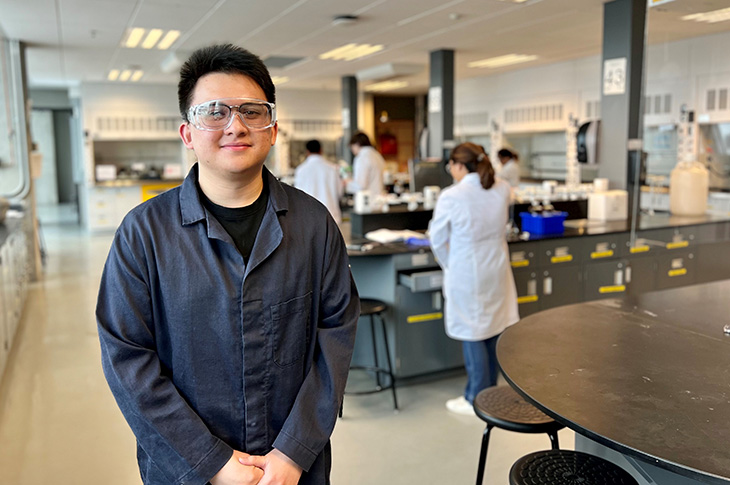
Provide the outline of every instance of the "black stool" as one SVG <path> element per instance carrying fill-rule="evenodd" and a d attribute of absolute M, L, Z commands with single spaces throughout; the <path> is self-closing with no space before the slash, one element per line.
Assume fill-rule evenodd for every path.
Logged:
<path fill-rule="evenodd" d="M 480 391 L 474 401 L 474 410 L 477 416 L 487 423 L 482 440 L 476 485 L 482 485 L 483 480 L 490 434 L 492 428 L 496 427 L 511 431 L 523 433 L 546 433 L 550 438 L 553 447 L 556 451 L 559 447 L 557 431 L 564 427 L 526 401 L 509 386 L 494 386 Z"/>
<path fill-rule="evenodd" d="M 394 408 L 398 410 L 397 398 L 395 387 L 395 379 L 393 375 L 388 342 L 384 320 L 382 314 L 387 308 L 386 304 L 380 300 L 360 298 L 361 311 L 360 316 L 369 316 L 371 329 L 374 366 L 364 366 L 354 365 L 349 368 L 352 370 L 364 370 L 374 372 L 376 379 L 376 388 L 368 390 L 344 392 L 347 395 L 361 395 L 377 393 L 388 389 L 392 390 L 394 404 Z M 380 322 L 385 350 L 387 367 L 381 367 L 379 363 L 374 318 L 377 316 Z M 387 385 L 381 385 L 381 374 L 385 374 L 390 379 Z M 342 417 L 343 411 L 343 403 L 340 407 L 339 417 Z"/>
<path fill-rule="evenodd" d="M 580 452 L 565 450 L 551 450 L 532 453 L 520 458 L 511 468 L 509 478 L 510 485 L 572 485 L 576 484 L 593 485 L 638 485 L 637 481 L 627 472 L 620 467 L 604 459 L 595 456 Z"/>

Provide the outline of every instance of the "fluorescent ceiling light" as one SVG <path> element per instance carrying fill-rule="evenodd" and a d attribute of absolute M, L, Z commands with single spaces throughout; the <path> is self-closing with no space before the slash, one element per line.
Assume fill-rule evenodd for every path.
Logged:
<path fill-rule="evenodd" d="M 726 8 L 713 11 L 707 12 L 688 15 L 682 17 L 682 20 L 693 20 L 699 22 L 715 23 L 730 20 L 730 8 Z"/>
<path fill-rule="evenodd" d="M 138 45 L 145 33 L 145 29 L 141 28 L 134 28 L 130 30 L 129 29 L 126 38 L 124 42 L 124 46 L 130 48 L 134 48 Z"/>
<path fill-rule="evenodd" d="M 157 47 L 158 49 L 163 50 L 167 49 L 177 40 L 180 35 L 180 31 L 176 30 L 170 30 L 164 37 L 160 42 Z"/>
<path fill-rule="evenodd" d="M 534 55 L 510 54 L 502 56 L 471 62 L 467 66 L 471 68 L 494 68 L 503 67 L 511 65 L 533 61 L 539 57 Z"/>
<path fill-rule="evenodd" d="M 126 34 L 121 43 L 122 47 L 132 48 L 141 47 L 145 49 L 153 49 L 157 44 L 157 49 L 166 50 L 177 40 L 180 35 L 180 31 L 176 30 L 170 30 L 165 35 L 165 31 L 157 28 L 149 30 L 148 34 L 145 28 L 133 28 L 127 30 Z"/>
<path fill-rule="evenodd" d="M 273 76 L 272 78 L 272 82 L 276 85 L 283 84 L 289 81 L 290 79 L 289 77 L 283 76 Z"/>
<path fill-rule="evenodd" d="M 142 44 L 141 47 L 145 49 L 150 49 L 155 46 L 161 37 L 164 32 L 160 29 L 151 29 Z"/>
<path fill-rule="evenodd" d="M 337 48 L 319 55 L 319 58 L 323 60 L 327 59 L 348 61 L 364 57 L 384 49 L 384 45 L 356 44 L 352 43 Z"/>
<path fill-rule="evenodd" d="M 121 74 L 119 78 L 120 81 L 127 81 L 130 77 L 132 73 L 131 70 L 125 69 Z"/>
<path fill-rule="evenodd" d="M 138 81 L 143 77 L 144 73 L 142 70 L 135 70 L 132 75 L 131 77 L 131 81 L 133 82 L 137 82 Z"/>
<path fill-rule="evenodd" d="M 377 92 L 392 91 L 406 87 L 410 84 L 405 81 L 386 81 L 378 83 L 372 84 L 365 87 L 365 91 L 370 92 Z"/>
<path fill-rule="evenodd" d="M 109 71 L 107 79 L 111 81 L 115 81 L 118 79 L 120 72 L 118 69 L 114 69 Z"/>

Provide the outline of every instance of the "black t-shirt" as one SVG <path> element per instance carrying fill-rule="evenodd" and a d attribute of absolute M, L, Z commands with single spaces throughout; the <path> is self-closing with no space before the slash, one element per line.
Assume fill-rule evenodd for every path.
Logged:
<path fill-rule="evenodd" d="M 243 257 L 246 265 L 250 255 L 268 203 L 268 187 L 264 176 L 264 184 L 262 192 L 255 202 L 247 206 L 236 208 L 223 207 L 214 203 L 207 198 L 198 184 L 197 188 L 204 206 L 220 223 L 233 240 L 237 248 Z"/>

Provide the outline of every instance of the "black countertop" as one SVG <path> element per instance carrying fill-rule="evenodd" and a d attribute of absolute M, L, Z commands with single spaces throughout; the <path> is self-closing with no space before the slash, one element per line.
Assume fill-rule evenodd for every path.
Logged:
<path fill-rule="evenodd" d="M 631 222 L 627 220 L 603 222 L 591 221 L 585 219 L 565 221 L 565 231 L 560 234 L 549 234 L 545 235 L 531 234 L 514 235 L 507 238 L 508 244 L 518 244 L 524 242 L 577 237 L 624 233 L 631 232 Z M 674 228 L 697 225 L 713 224 L 723 222 L 730 222 L 730 216 L 707 215 L 696 217 L 688 217 L 674 216 L 666 213 L 651 215 L 642 215 L 637 222 L 637 231 L 643 231 L 667 228 Z M 368 250 L 348 249 L 349 256 L 378 256 L 421 251 L 425 248 L 418 246 L 411 246 L 401 243 L 393 243 L 385 245 L 377 244 L 362 238 L 352 238 L 346 237 L 347 242 L 353 247 L 360 246 L 367 243 L 371 243 L 372 249 Z"/>
<path fill-rule="evenodd" d="M 684 476 L 708 483 L 727 484 L 730 480 L 730 338 L 724 334 L 723 327 L 730 322 L 730 280 L 650 293 L 621 300 L 612 299 L 557 308 L 530 316 L 504 331 L 497 348 L 498 360 L 507 379 L 522 395 L 548 414 L 577 432 L 622 453 L 636 457 Z"/>

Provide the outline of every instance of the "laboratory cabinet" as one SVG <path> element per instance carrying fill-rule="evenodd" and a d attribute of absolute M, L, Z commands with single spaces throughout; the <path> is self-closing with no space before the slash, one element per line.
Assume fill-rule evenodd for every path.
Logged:
<path fill-rule="evenodd" d="M 680 251 L 669 251 L 656 257 L 656 289 L 664 289 L 675 288 L 694 284 L 696 279 L 696 270 L 695 251 L 684 250 Z"/>
<path fill-rule="evenodd" d="M 667 215 L 647 218 L 638 229 L 636 240 L 632 242 L 627 224 L 612 232 L 613 226 L 595 228 L 596 233 L 570 233 L 533 240 L 511 240 L 508 245 L 510 263 L 515 283 L 519 313 L 522 318 L 546 309 L 606 298 L 612 298 L 730 278 L 730 220 L 713 218 L 676 221 Z M 396 378 L 412 377 L 462 366 L 460 342 L 449 339 L 444 332 L 444 303 L 441 293 L 442 274 L 430 251 L 395 244 L 382 246 L 370 252 L 349 251 L 352 273 L 361 296 L 382 299 L 389 307 L 385 315 L 388 340 Z M 371 336 L 368 324 L 358 330 L 354 362 L 364 358 L 365 365 L 372 363 Z M 379 347 L 379 355 L 384 357 L 384 349 Z"/>
<path fill-rule="evenodd" d="M 126 187 L 94 187 L 89 189 L 88 194 L 88 227 L 92 230 L 113 230 L 117 228 L 127 213 L 142 201 L 141 187 L 137 186 L 130 186 Z"/>
<path fill-rule="evenodd" d="M 703 245 L 700 250 L 696 252 L 696 274 L 695 283 L 704 283 L 726 279 L 730 273 L 730 241 L 705 244 Z M 730 240 L 729 236 L 726 240 Z"/>
<path fill-rule="evenodd" d="M 540 304 L 540 310 L 581 302 L 583 298 L 584 287 L 583 282 L 584 276 L 582 272 L 576 271 L 577 267 L 572 265 L 564 266 L 554 265 L 541 270 L 540 291 L 541 289 Z"/>
<path fill-rule="evenodd" d="M 11 224 L 10 231 L 4 223 L 0 232 L 0 378 L 2 377 L 7 361 L 20 321 L 25 302 L 30 274 L 27 240 L 26 234 L 22 229 L 22 224 Z"/>
<path fill-rule="evenodd" d="M 350 252 L 350 264 L 360 297 L 380 299 L 389 306 L 383 314 L 394 376 L 398 379 L 414 377 L 464 366 L 460 342 L 451 339 L 445 334 L 444 319 L 444 301 L 442 294 L 443 274 L 430 251 L 422 250 L 410 253 L 358 257 L 355 252 Z M 364 321 L 370 317 L 360 317 L 352 362 L 357 365 L 373 365 L 372 340 L 373 336 L 369 322 Z M 381 367 L 385 365 L 385 349 L 381 335 L 380 325 L 376 325 L 375 333 L 378 359 Z"/>
<path fill-rule="evenodd" d="M 539 279 L 537 270 L 529 269 L 513 269 L 513 272 L 517 295 L 517 299 L 520 317 L 524 317 L 531 314 L 537 313 L 540 309 L 540 296 L 538 293 L 538 285 Z"/>

